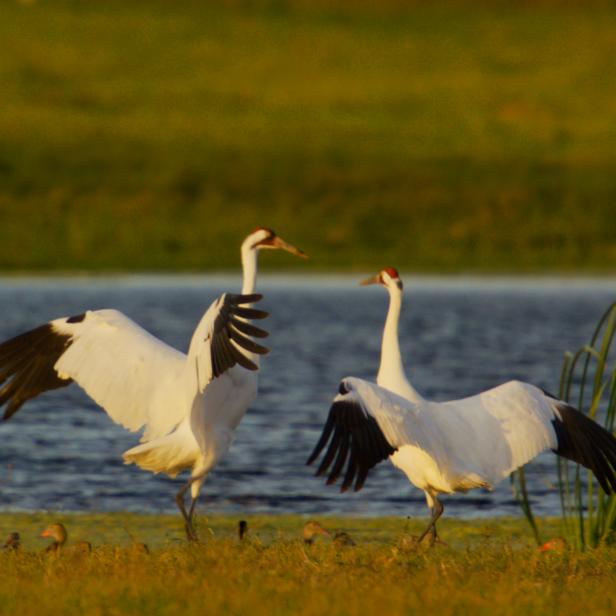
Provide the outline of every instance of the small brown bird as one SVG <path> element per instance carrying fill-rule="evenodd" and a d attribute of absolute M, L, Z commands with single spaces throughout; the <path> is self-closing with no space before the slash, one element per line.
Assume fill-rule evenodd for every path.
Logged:
<path fill-rule="evenodd" d="M 46 529 L 41 532 L 41 537 L 50 538 L 55 539 L 45 550 L 45 552 L 59 553 L 62 551 L 69 551 L 73 554 L 88 554 L 92 552 L 92 547 L 90 543 L 86 541 L 80 541 L 75 543 L 67 548 L 65 546 L 68 536 L 65 526 L 61 523 L 51 523 Z"/>
<path fill-rule="evenodd" d="M 417 549 L 419 545 L 419 540 L 418 536 L 412 535 L 407 533 L 403 533 L 399 538 L 396 545 L 399 550 L 406 551 L 412 551 Z"/>
<path fill-rule="evenodd" d="M 309 545 L 313 544 L 318 535 L 330 537 L 330 533 L 318 522 L 310 520 L 304 525 L 302 533 L 305 544 Z"/>
<path fill-rule="evenodd" d="M 244 520 L 240 520 L 238 524 L 238 535 L 241 542 L 245 537 L 248 531 L 248 523 Z"/>
<path fill-rule="evenodd" d="M 150 551 L 148 545 L 142 542 L 138 542 L 134 541 L 130 547 L 130 553 L 135 556 L 140 555 L 150 554 Z"/>
<path fill-rule="evenodd" d="M 18 532 L 11 532 L 8 537 L 3 547 L 5 551 L 6 550 L 19 550 L 21 547 L 20 540 L 20 536 Z"/>
<path fill-rule="evenodd" d="M 333 541 L 334 545 L 338 548 L 348 547 L 352 547 L 357 546 L 355 542 L 347 532 L 343 531 L 337 531 L 333 537 Z"/>

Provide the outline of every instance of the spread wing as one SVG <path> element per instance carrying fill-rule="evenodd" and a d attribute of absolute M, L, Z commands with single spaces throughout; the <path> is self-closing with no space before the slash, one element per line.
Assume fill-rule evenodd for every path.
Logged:
<path fill-rule="evenodd" d="M 0 406 L 5 405 L 4 420 L 8 419 L 28 400 L 46 391 L 77 382 L 96 403 L 100 405 L 115 422 L 134 432 L 145 428 L 142 440 L 149 440 L 167 434 L 189 413 L 196 391 L 190 377 L 194 372 L 185 355 L 156 338 L 117 310 L 97 310 L 67 318 L 57 319 L 0 344 Z M 257 296 L 223 295 L 210 306 L 193 337 L 201 342 L 196 346 L 205 356 L 207 383 L 237 363 L 256 370 L 256 366 L 245 353 L 263 349 L 244 335 L 262 336 L 266 333 L 241 319 L 263 317 L 267 313 L 240 306 L 245 303 L 258 300 Z"/>
<path fill-rule="evenodd" d="M 119 311 L 107 309 L 87 312 L 73 317 L 57 319 L 0 344 L 0 405 L 6 405 L 4 420 L 8 419 L 28 400 L 48 390 L 77 382 L 95 402 L 101 406 L 115 422 L 132 431 L 136 431 L 146 425 L 149 436 L 166 433 L 182 419 L 173 412 L 179 405 L 168 405 L 173 388 L 180 389 L 186 356 L 153 336 Z"/>
<path fill-rule="evenodd" d="M 335 399 L 322 436 L 309 461 L 313 461 L 329 441 L 329 448 L 318 472 L 325 472 L 337 454 L 336 463 L 330 473 L 329 484 L 336 480 L 347 457 L 343 438 L 336 433 L 358 432 L 354 424 L 360 422 L 363 439 L 378 426 L 378 437 L 393 451 L 409 445 L 420 448 L 436 462 L 443 473 L 461 479 L 472 476 L 489 485 L 494 485 L 543 451 L 551 449 L 557 454 L 582 464 L 592 470 L 605 492 L 616 491 L 616 439 L 598 424 L 564 402 L 554 399 L 530 384 L 513 381 L 469 398 L 441 403 L 424 401 L 413 403 L 369 382 L 354 377 L 342 380 L 340 393 Z M 386 447 L 370 458 L 374 464 L 385 457 Z M 354 486 L 356 490 L 361 488 L 363 480 Z"/>

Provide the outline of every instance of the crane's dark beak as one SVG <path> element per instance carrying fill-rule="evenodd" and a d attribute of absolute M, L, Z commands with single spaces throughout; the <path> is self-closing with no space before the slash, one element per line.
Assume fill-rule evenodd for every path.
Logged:
<path fill-rule="evenodd" d="M 376 275 L 358 282 L 360 286 L 365 286 L 375 284 L 380 284 L 381 280 L 380 279 L 380 274 L 376 274 Z"/>
<path fill-rule="evenodd" d="M 272 247 L 284 250 L 298 257 L 306 259 L 309 257 L 303 251 L 290 244 L 281 238 L 277 236 L 272 239 L 271 245 Z"/>

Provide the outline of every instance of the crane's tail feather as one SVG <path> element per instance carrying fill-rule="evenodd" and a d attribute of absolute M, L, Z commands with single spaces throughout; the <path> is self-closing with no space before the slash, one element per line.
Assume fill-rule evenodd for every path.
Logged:
<path fill-rule="evenodd" d="M 175 477 L 181 471 L 192 466 L 194 462 L 194 452 L 188 450 L 183 440 L 174 432 L 164 437 L 143 443 L 124 452 L 123 459 L 125 464 L 135 464 L 142 469 L 155 473 L 163 472 L 171 477 Z"/>

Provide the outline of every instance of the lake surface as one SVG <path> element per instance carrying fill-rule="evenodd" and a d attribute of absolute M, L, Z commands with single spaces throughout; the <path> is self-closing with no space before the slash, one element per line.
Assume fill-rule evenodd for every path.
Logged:
<path fill-rule="evenodd" d="M 315 278 L 262 277 L 258 288 L 266 295 L 261 305 L 272 314 L 265 323 L 271 352 L 262 363 L 259 396 L 239 427 L 235 442 L 225 460 L 212 472 L 202 491 L 200 510 L 231 513 L 333 513 L 349 515 L 427 515 L 423 495 L 386 461 L 373 469 L 362 492 L 341 495 L 336 487 L 327 487 L 304 462 L 316 442 L 340 377 L 351 375 L 374 379 L 378 367 L 381 332 L 387 306 L 386 292 L 380 288 L 359 288 L 355 277 Z M 404 361 L 413 384 L 424 396 L 440 400 L 467 396 L 515 377 L 556 392 L 563 353 L 587 342 L 600 315 L 616 297 L 616 280 L 529 280 L 408 278 L 400 332 Z M 75 384 L 29 401 L 10 421 L 0 425 L 0 510 L 117 510 L 147 512 L 176 512 L 173 497 L 181 481 L 153 475 L 122 463 L 121 453 L 138 442 L 138 437 L 115 425 Z M 0 281 L 0 304 L 3 308 L 0 336 L 3 340 L 56 317 L 79 313 L 88 308 L 116 307 L 167 342 L 185 351 L 195 325 L 218 293 L 240 289 L 239 277 L 173 277 L 4 279 Z M 493 493 L 478 491 L 443 498 L 447 515 L 472 517 L 519 513 L 506 480 Z M 528 466 L 529 486 L 537 514 L 558 514 L 559 508 L 554 455 L 545 454 Z"/>

